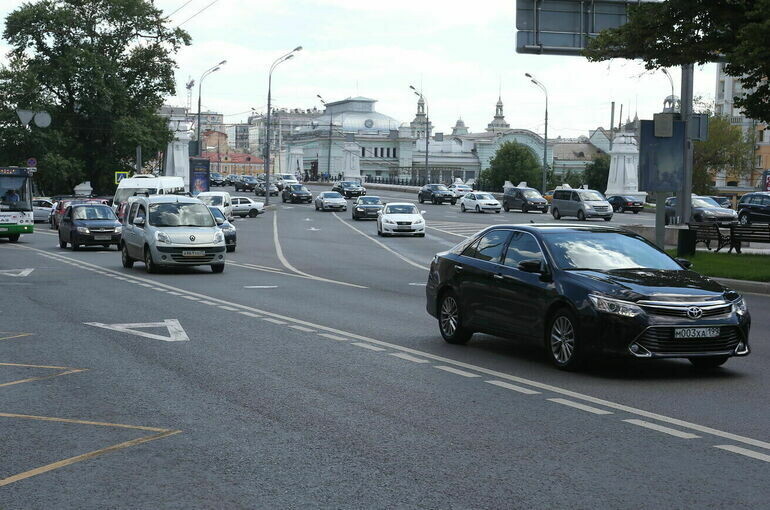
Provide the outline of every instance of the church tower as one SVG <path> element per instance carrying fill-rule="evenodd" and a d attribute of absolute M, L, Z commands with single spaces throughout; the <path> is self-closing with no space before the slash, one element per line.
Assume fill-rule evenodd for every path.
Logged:
<path fill-rule="evenodd" d="M 510 128 L 510 125 L 506 122 L 503 111 L 503 103 L 500 96 L 496 105 L 496 110 L 495 115 L 492 122 L 487 125 L 486 131 L 494 131 L 508 129 Z"/>
<path fill-rule="evenodd" d="M 468 133 L 468 129 L 465 124 L 463 120 L 459 118 L 456 123 L 454 127 L 452 129 L 452 135 L 467 135 Z"/>
<path fill-rule="evenodd" d="M 417 112 L 415 117 L 410 124 L 412 131 L 412 136 L 419 138 L 424 138 L 426 133 L 426 122 L 429 120 L 426 114 L 425 107 L 425 103 L 422 97 L 420 97 L 417 104 Z M 427 135 L 429 136 L 432 129 L 432 124 L 427 123 Z"/>

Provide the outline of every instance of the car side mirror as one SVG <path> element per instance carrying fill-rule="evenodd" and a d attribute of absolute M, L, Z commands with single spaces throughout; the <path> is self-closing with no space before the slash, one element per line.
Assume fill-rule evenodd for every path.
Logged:
<path fill-rule="evenodd" d="M 145 224 L 145 219 L 141 217 L 137 218 L 136 217 L 133 223 L 135 224 L 133 225 L 140 226 L 144 226 Z"/>
<path fill-rule="evenodd" d="M 224 222 L 224 220 L 220 218 L 215 218 L 216 224 L 218 225 L 222 225 Z"/>
<path fill-rule="evenodd" d="M 421 211 L 420 211 L 422 215 L 424 215 L 428 212 L 424 210 L 423 210 Z"/>
<path fill-rule="evenodd" d="M 530 273 L 543 273 L 544 271 L 542 261 L 541 259 L 527 259 L 519 262 L 518 267 L 519 270 Z"/>
<path fill-rule="evenodd" d="M 683 258 L 675 258 L 676 262 L 685 269 L 690 269 L 693 265 L 691 261 Z"/>

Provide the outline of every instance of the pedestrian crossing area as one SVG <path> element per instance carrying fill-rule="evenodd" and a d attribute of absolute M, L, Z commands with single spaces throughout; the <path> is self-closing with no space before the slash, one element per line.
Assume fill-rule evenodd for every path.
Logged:
<path fill-rule="evenodd" d="M 488 227 L 489 225 L 474 223 L 453 222 L 427 221 L 425 226 L 430 230 L 438 231 L 459 238 L 465 238 L 469 237 L 483 229 Z"/>

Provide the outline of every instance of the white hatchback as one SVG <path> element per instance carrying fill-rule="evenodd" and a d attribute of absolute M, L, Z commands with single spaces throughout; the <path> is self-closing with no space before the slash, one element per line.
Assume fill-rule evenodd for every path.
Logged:
<path fill-rule="evenodd" d="M 424 211 L 419 211 L 415 205 L 410 203 L 388 203 L 380 212 L 377 219 L 377 232 L 379 236 L 387 236 L 397 234 L 408 234 L 423 238 L 425 235 L 425 222 L 423 217 Z"/>
<path fill-rule="evenodd" d="M 496 213 L 500 213 L 501 209 L 501 204 L 494 196 L 489 193 L 479 192 L 473 192 L 465 195 L 460 202 L 460 208 L 462 212 L 466 212 L 470 210 L 480 213 L 489 211 L 493 211 Z"/>
<path fill-rule="evenodd" d="M 233 215 L 243 217 L 248 216 L 253 218 L 264 212 L 264 203 L 250 199 L 252 198 L 241 196 L 232 197 L 232 209 Z"/>

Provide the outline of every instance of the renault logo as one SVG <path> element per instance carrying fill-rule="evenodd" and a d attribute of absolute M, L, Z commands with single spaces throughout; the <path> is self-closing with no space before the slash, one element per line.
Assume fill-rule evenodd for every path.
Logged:
<path fill-rule="evenodd" d="M 698 319 L 702 317 L 703 313 L 702 309 L 698 307 L 691 307 L 687 308 L 686 313 L 689 319 Z"/>
<path fill-rule="evenodd" d="M 194 242 L 196 238 L 194 235 L 190 235 L 189 238 L 191 242 Z M 688 310 L 688 314 L 689 316 L 689 312 Z"/>

